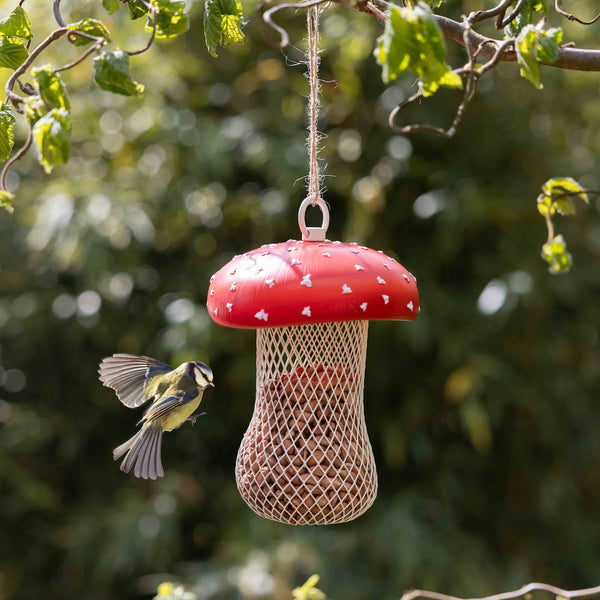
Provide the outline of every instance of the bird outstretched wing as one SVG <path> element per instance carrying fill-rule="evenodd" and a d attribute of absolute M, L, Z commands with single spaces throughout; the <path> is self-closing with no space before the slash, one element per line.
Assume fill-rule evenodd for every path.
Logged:
<path fill-rule="evenodd" d="M 170 412 L 188 403 L 197 398 L 199 394 L 199 390 L 195 387 L 183 392 L 178 393 L 155 402 L 154 404 L 150 406 L 143 416 L 142 421 L 146 422 L 155 421 Z"/>
<path fill-rule="evenodd" d="M 156 376 L 174 370 L 171 366 L 150 357 L 119 353 L 103 359 L 99 367 L 100 380 L 105 386 L 115 390 L 120 401 L 129 408 L 136 408 L 152 398 L 144 393 L 147 383 Z"/>

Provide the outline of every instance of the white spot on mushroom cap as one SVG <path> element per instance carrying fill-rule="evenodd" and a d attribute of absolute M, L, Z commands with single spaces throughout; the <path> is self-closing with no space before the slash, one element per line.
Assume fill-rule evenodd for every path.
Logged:
<path fill-rule="evenodd" d="M 233 304 L 231 302 L 227 302 L 226 305 L 226 307 L 229 313 L 230 312 L 232 311 Z"/>
<path fill-rule="evenodd" d="M 361 310 L 364 312 L 366 311 L 368 304 L 367 302 L 363 302 L 360 306 Z"/>
<path fill-rule="evenodd" d="M 211 276 L 209 280 L 209 282 L 212 282 L 214 279 L 216 274 L 215 274 L 211 275 Z"/>
<path fill-rule="evenodd" d="M 290 262 L 290 265 L 298 265 L 302 263 L 300 261 L 296 259 L 292 259 Z"/>
<path fill-rule="evenodd" d="M 213 312 L 214 312 L 215 316 L 218 316 L 218 308 L 215 308 Z"/>
<path fill-rule="evenodd" d="M 414 310 L 414 306 L 412 301 L 411 301 L 407 304 L 407 308 L 412 312 Z"/>
<path fill-rule="evenodd" d="M 263 252 L 261 255 L 264 256 L 270 255 L 270 252 L 268 251 Z"/>
<path fill-rule="evenodd" d="M 272 288 L 274 285 L 274 281 L 272 278 L 270 279 L 265 280 L 265 284 L 270 288 Z"/>
<path fill-rule="evenodd" d="M 361 265 L 355 264 L 354 267 L 357 271 L 364 271 L 365 269 Z"/>
<path fill-rule="evenodd" d="M 378 276 L 377 275 L 377 280 L 378 284 L 383 285 L 387 284 L 386 283 L 386 282 L 382 277 Z"/>
<path fill-rule="evenodd" d="M 312 287 L 312 282 L 310 278 L 311 276 L 311 274 L 306 274 L 308 275 L 304 275 L 300 284 L 301 285 L 308 287 Z"/>
<path fill-rule="evenodd" d="M 403 273 L 402 276 L 402 278 L 406 280 L 406 281 L 410 283 L 410 279 L 408 275 L 405 273 Z"/>
<path fill-rule="evenodd" d="M 332 255 L 328 252 L 324 252 L 323 254 L 322 252 L 322 256 L 330 258 L 331 256 Z"/>
<path fill-rule="evenodd" d="M 389 295 L 387 295 L 383 294 L 382 297 L 385 305 L 386 303 L 386 306 L 389 302 Z"/>
<path fill-rule="evenodd" d="M 233 282 L 230 287 L 230 291 L 235 291 L 236 289 L 236 284 L 237 283 Z"/>
<path fill-rule="evenodd" d="M 311 317 L 311 310 L 310 306 L 305 306 L 302 311 L 302 315 L 309 317 Z"/>
<path fill-rule="evenodd" d="M 211 297 L 214 296 L 214 289 L 215 288 L 211 289 L 209 294 Z"/>
<path fill-rule="evenodd" d="M 256 319 L 261 320 L 267 321 L 268 319 L 268 313 L 266 313 L 264 309 L 262 309 L 254 315 Z"/>
<path fill-rule="evenodd" d="M 382 263 L 383 266 L 389 270 L 391 270 L 391 266 L 390 268 L 389 264 L 385 263 Z"/>
<path fill-rule="evenodd" d="M 352 293 L 352 289 L 345 283 L 344 282 L 342 289 L 342 294 L 348 294 Z"/>
<path fill-rule="evenodd" d="M 352 249 L 349 251 L 355 254 L 359 254 L 360 253 L 359 250 Z"/>

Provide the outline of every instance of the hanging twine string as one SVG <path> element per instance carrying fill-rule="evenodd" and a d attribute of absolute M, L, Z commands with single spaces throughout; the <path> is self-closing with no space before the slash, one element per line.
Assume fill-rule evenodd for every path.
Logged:
<path fill-rule="evenodd" d="M 318 147 L 319 139 L 318 126 L 319 94 L 320 86 L 318 76 L 318 71 L 320 59 L 318 50 L 319 40 L 319 6 L 314 6 L 307 9 L 308 53 L 308 74 L 310 89 L 308 112 L 308 128 L 309 132 L 307 141 L 309 152 L 309 165 L 308 196 L 313 206 L 320 197 L 320 177 L 318 158 Z"/>

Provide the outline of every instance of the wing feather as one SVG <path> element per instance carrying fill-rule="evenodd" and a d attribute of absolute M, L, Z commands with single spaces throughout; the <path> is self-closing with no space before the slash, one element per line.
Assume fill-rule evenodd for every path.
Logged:
<path fill-rule="evenodd" d="M 190 402 L 199 396 L 199 391 L 196 387 L 187 391 L 163 399 L 151 405 L 143 416 L 142 421 L 146 422 L 155 421 L 170 412 Z"/>
<path fill-rule="evenodd" d="M 105 386 L 114 390 L 121 401 L 126 406 L 132 408 L 138 407 L 150 399 L 144 395 L 144 389 L 148 381 L 157 376 L 173 370 L 171 366 L 149 357 L 120 353 L 103 359 L 99 367 L 100 380 Z"/>

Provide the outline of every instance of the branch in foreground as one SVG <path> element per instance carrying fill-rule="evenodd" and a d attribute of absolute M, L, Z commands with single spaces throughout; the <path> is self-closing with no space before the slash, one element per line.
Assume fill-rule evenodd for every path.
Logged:
<path fill-rule="evenodd" d="M 549 584 L 541 583 L 529 583 L 517 590 L 510 592 L 506 592 L 478 598 L 471 598 L 467 599 L 435 592 L 420 590 L 412 590 L 403 594 L 400 600 L 414 600 L 418 598 L 425 598 L 431 600 L 513 600 L 524 597 L 535 591 L 545 591 L 553 594 L 558 598 L 574 599 L 575 598 L 591 598 L 600 595 L 600 586 L 589 588 L 574 590 L 565 590 Z"/>

